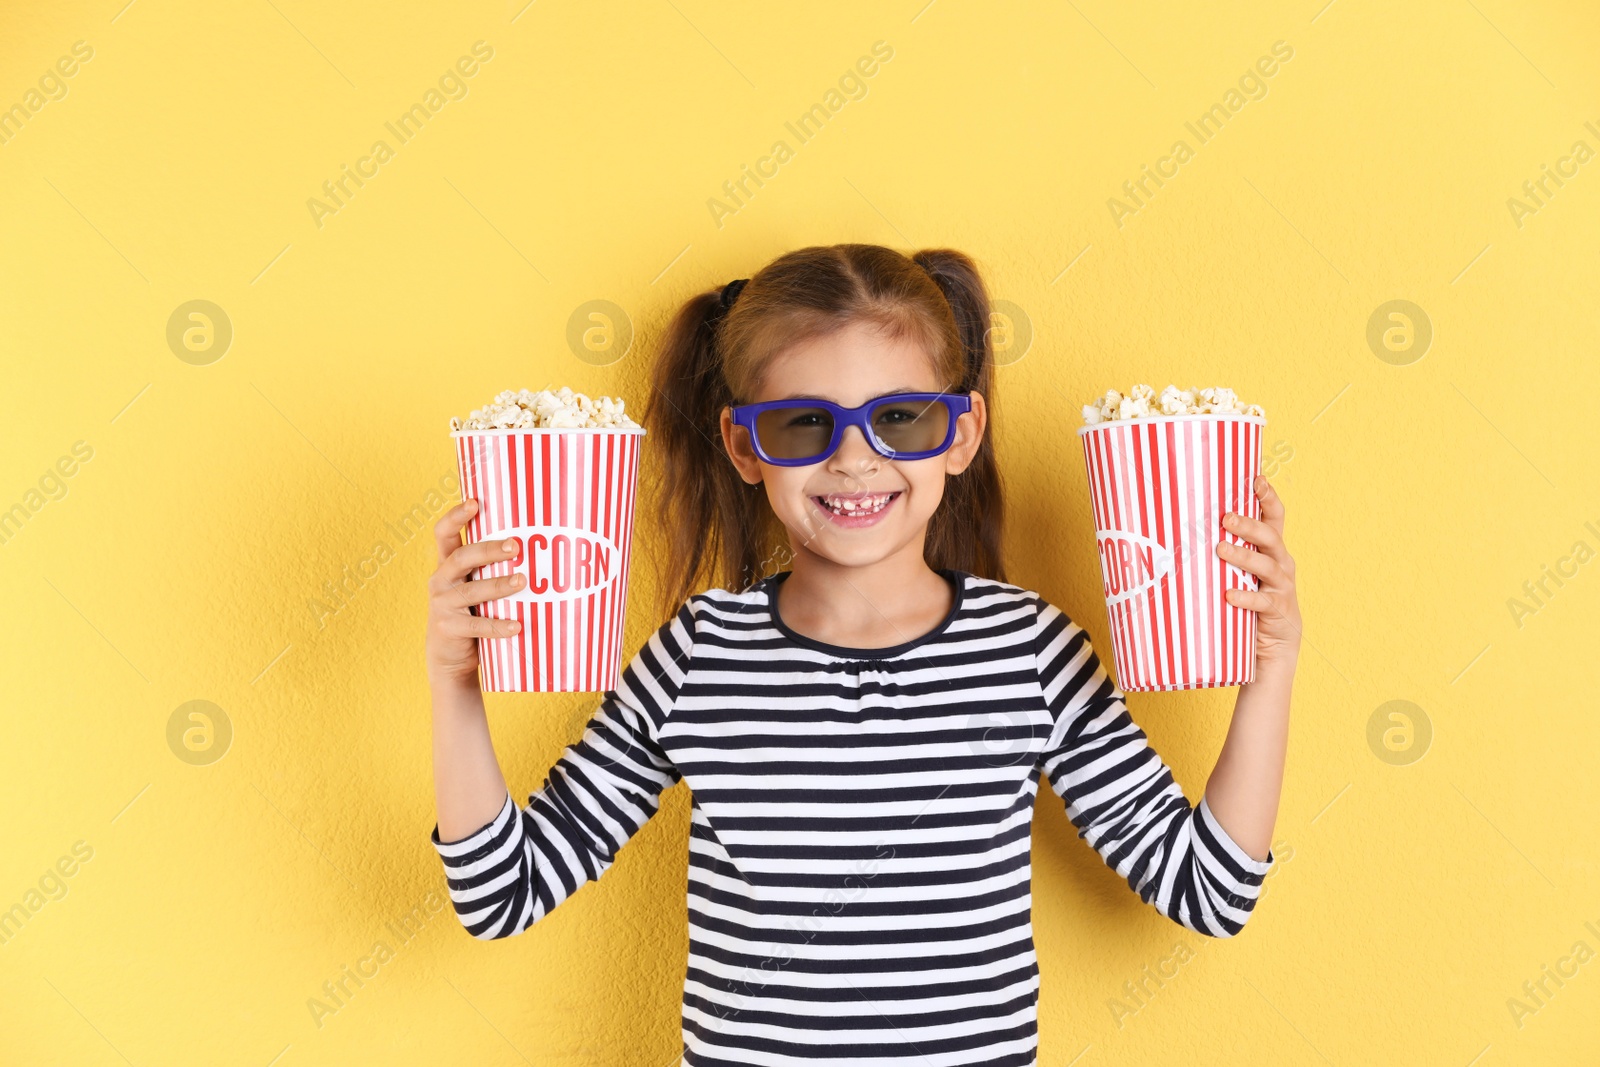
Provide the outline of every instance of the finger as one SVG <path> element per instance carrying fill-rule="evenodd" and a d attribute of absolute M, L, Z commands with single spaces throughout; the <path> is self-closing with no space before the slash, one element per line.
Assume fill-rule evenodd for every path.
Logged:
<path fill-rule="evenodd" d="M 503 619 L 471 615 L 451 613 L 439 622 L 439 631 L 449 636 L 479 638 L 503 638 L 515 635 L 521 628 L 520 622 L 513 619 Z"/>
<path fill-rule="evenodd" d="M 1256 476 L 1254 487 L 1261 504 L 1262 516 L 1264 520 L 1281 534 L 1285 523 L 1285 507 L 1280 496 L 1264 476 Z"/>
<path fill-rule="evenodd" d="M 442 516 L 435 525 L 435 533 L 439 559 L 442 563 L 461 543 L 461 531 L 477 510 L 477 500 L 469 499 L 453 507 Z"/>
<path fill-rule="evenodd" d="M 1272 613 L 1276 611 L 1276 604 L 1271 595 L 1263 591 L 1230 588 L 1225 591 L 1225 598 L 1231 605 L 1260 613 Z"/>
<path fill-rule="evenodd" d="M 1253 611 L 1264 617 L 1283 622 L 1299 637 L 1303 639 L 1303 628 L 1299 621 L 1293 602 L 1282 593 L 1236 589 L 1225 590 L 1225 595 L 1231 604 Z"/>
<path fill-rule="evenodd" d="M 1241 569 L 1253 574 L 1274 585 L 1279 584 L 1283 573 L 1283 568 L 1276 560 L 1262 553 L 1240 545 L 1224 541 L 1217 543 L 1217 554 L 1227 562 Z"/>
<path fill-rule="evenodd" d="M 525 584 L 526 578 L 521 572 L 485 579 L 455 583 L 446 593 L 448 607 L 464 609 L 474 605 L 510 596 Z"/>
<path fill-rule="evenodd" d="M 512 539 L 473 542 L 457 547 L 439 567 L 440 576 L 451 582 L 468 580 L 469 573 L 477 568 L 516 557 L 518 549 L 517 541 Z"/>
<path fill-rule="evenodd" d="M 1223 524 L 1228 532 L 1254 545 L 1260 550 L 1276 557 L 1284 550 L 1284 544 L 1276 529 L 1262 521 L 1248 516 L 1230 512 L 1224 517 Z"/>

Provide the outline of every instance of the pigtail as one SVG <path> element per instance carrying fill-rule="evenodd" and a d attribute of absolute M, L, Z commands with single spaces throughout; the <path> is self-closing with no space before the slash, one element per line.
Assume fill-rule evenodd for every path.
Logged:
<path fill-rule="evenodd" d="M 692 297 L 676 313 L 667 328 L 652 369 L 652 386 L 643 418 L 660 466 L 655 492 L 667 539 L 656 566 L 670 617 L 691 594 L 732 574 L 755 576 L 772 523 L 761 485 L 745 484 L 725 452 L 720 431 L 720 412 L 733 398 L 721 365 L 717 334 L 724 315 L 718 289 Z"/>
<path fill-rule="evenodd" d="M 955 249 L 930 249 L 914 253 L 910 258 L 932 277 L 944 295 L 955 320 L 964 355 L 964 374 L 956 389 L 961 392 L 976 391 L 983 395 L 989 417 L 980 446 L 968 468 L 947 482 L 944 500 L 930 521 L 924 553 L 931 567 L 952 567 L 998 581 L 1007 581 L 1003 561 L 1004 489 L 993 442 L 997 411 L 989 297 L 978 269 L 969 257 Z"/>

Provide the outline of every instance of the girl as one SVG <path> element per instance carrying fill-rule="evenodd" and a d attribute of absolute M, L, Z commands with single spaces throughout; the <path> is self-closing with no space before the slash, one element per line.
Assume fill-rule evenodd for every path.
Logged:
<path fill-rule="evenodd" d="M 689 946 L 682 1004 L 683 1064 L 1034 1064 L 1038 973 L 1031 928 L 1030 835 L 1039 773 L 1064 800 L 1073 825 L 1144 901 L 1187 929 L 1220 938 L 1240 932 L 1269 867 L 1301 627 L 1280 499 L 1260 478 L 1263 522 L 1231 514 L 1225 524 L 1255 547 L 1217 551 L 1259 578 L 1260 591 L 1229 591 L 1229 601 L 1259 613 L 1257 679 L 1240 690 L 1228 736 L 1199 806 L 1192 806 L 1127 709 L 1080 626 L 1036 593 L 1007 582 L 1001 560 L 1003 498 L 991 430 L 993 371 L 987 293 L 971 260 L 951 249 L 905 255 L 876 245 L 850 244 L 795 250 L 746 279 L 691 298 L 668 327 L 645 419 L 662 462 L 671 615 L 647 641 L 525 807 L 512 800 L 492 748 L 476 674 L 476 637 L 506 637 L 518 623 L 476 616 L 468 608 L 519 588 L 521 575 L 467 583 L 471 569 L 512 555 L 509 544 L 460 542 L 473 500 L 441 519 L 427 637 L 438 823 L 432 835 L 460 922 L 478 939 L 521 933 L 606 869 L 679 779 L 692 789 L 688 891 Z M 777 547 L 791 569 L 762 574 Z M 707 569 L 721 585 L 690 595 Z"/>

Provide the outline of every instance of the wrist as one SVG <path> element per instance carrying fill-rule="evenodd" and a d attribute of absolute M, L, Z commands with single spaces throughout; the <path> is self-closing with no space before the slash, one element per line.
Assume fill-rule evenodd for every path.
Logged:
<path fill-rule="evenodd" d="M 1279 651 L 1272 656 L 1258 659 L 1255 672 L 1255 680 L 1259 682 L 1266 679 L 1282 681 L 1292 680 L 1297 670 L 1298 662 L 1298 650 Z"/>
<path fill-rule="evenodd" d="M 469 673 L 430 670 L 428 674 L 429 687 L 435 710 L 482 707 L 481 697 L 476 670 Z"/>

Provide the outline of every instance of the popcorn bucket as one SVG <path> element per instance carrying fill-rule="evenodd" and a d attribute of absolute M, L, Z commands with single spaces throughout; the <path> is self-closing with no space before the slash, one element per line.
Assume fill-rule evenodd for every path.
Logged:
<path fill-rule="evenodd" d="M 1114 420 L 1081 428 L 1118 684 L 1124 692 L 1180 690 L 1241 685 L 1254 679 L 1256 613 L 1227 603 L 1225 589 L 1256 589 L 1256 577 L 1216 556 L 1215 542 L 1246 543 L 1220 525 L 1225 511 L 1261 517 L 1252 481 L 1259 471 L 1263 417 L 1207 414 Z"/>
<path fill-rule="evenodd" d="M 479 638 L 480 680 L 485 692 L 569 692 L 614 690 L 619 680 L 637 473 L 644 428 L 454 430 L 463 497 L 478 499 L 479 509 L 466 526 L 468 542 L 516 538 L 518 555 L 473 571 L 474 580 L 522 571 L 528 581 L 511 595 L 475 606 L 474 615 L 520 621 L 520 632 L 505 638 Z"/>

